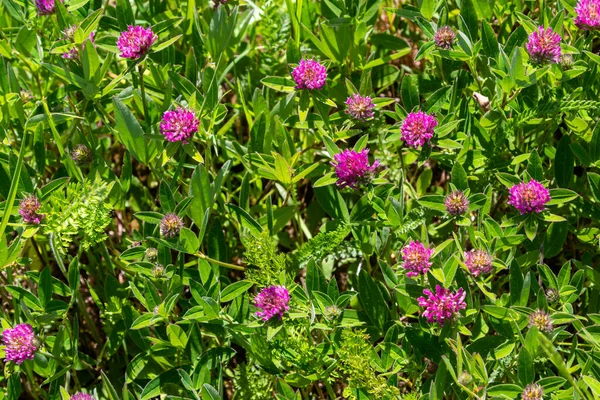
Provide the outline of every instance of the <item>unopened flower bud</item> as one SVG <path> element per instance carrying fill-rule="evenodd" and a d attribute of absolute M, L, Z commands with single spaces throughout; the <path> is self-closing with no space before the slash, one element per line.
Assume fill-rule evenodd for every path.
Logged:
<path fill-rule="evenodd" d="M 77 165 L 82 165 L 90 162 L 92 157 L 91 152 L 89 148 L 83 144 L 76 144 L 71 152 L 71 157 Z"/>
<path fill-rule="evenodd" d="M 157 249 L 155 248 L 148 248 L 145 253 L 146 259 L 149 261 L 153 261 L 157 259 L 158 253 Z"/>
<path fill-rule="evenodd" d="M 559 300 L 559 291 L 555 288 L 551 287 L 547 289 L 545 293 L 547 302 L 549 303 L 553 303 Z"/>
<path fill-rule="evenodd" d="M 178 236 L 180 231 L 183 226 L 183 222 L 180 217 L 173 213 L 165 214 L 161 221 L 160 226 L 160 234 L 164 237 L 169 238 L 173 238 Z"/>
<path fill-rule="evenodd" d="M 472 377 L 467 371 L 463 371 L 459 376 L 458 378 L 458 382 L 462 385 L 465 386 L 469 385 L 472 381 Z"/>
<path fill-rule="evenodd" d="M 455 40 L 456 35 L 450 26 L 442 26 L 436 31 L 434 38 L 435 43 L 437 47 L 448 50 L 451 49 Z"/>

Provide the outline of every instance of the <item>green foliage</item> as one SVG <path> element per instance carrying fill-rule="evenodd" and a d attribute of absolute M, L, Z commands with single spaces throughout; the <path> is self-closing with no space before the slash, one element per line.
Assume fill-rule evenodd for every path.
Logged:
<path fill-rule="evenodd" d="M 322 399 L 493 400 L 522 398 L 527 384 L 540 384 L 546 400 L 600 399 L 600 116 L 599 31 L 575 25 L 579 0 L 532 2 L 501 0 L 270 0 L 56 1 L 2 0 L 0 8 L 0 333 L 21 323 L 33 326 L 35 356 L 19 364 L 10 359 L 8 343 L 1 346 L 5 374 L 0 377 L 0 399 L 67 400 L 81 390 L 98 400 L 203 399 Z M 123 58 L 116 41 L 131 24 L 151 29 L 156 39 L 138 59 Z M 539 64 L 527 43 L 540 26 L 560 34 L 561 59 Z M 513 187 L 534 180 L 547 189 L 550 200 L 532 211 L 514 207 Z M 308 59 L 318 61 L 328 72 L 322 89 L 297 89 L 292 70 Z M 409 146 L 409 113 L 422 111 L 436 120 L 431 139 L 416 147 Z M 439 311 L 422 299 L 439 286 L 459 296 L 443 325 L 427 318 Z M 185 122 L 163 121 L 166 112 L 181 108 L 190 117 L 186 141 L 170 141 Z M 402 250 L 416 240 L 430 250 L 406 255 Z M 445 207 L 448 194 L 462 191 L 453 212 Z M 361 187 L 344 186 L 345 176 L 369 171 L 356 177 Z M 525 202 L 544 198 L 539 189 L 522 195 Z M 445 25 L 455 34 L 436 41 L 436 33 Z M 176 217 L 168 235 L 162 222 L 167 213 Z M 369 96 L 353 110 L 355 95 Z M 39 219 L 29 218 L 40 200 Z M 409 262 L 422 263 L 415 275 Z"/>
<path fill-rule="evenodd" d="M 398 388 L 393 386 L 388 385 L 387 381 L 384 376 L 378 374 L 373 366 L 373 352 L 372 345 L 369 340 L 369 335 L 363 331 L 347 329 L 343 331 L 337 354 L 340 365 L 339 369 L 345 376 L 348 381 L 349 386 L 344 390 L 344 395 L 349 398 L 359 398 L 352 389 L 363 389 L 367 391 L 371 397 L 375 398 L 386 399 L 397 398 L 399 394 Z"/>
<path fill-rule="evenodd" d="M 107 201 L 112 185 L 97 179 L 94 183 L 69 183 L 63 188 L 52 192 L 46 199 L 41 211 L 46 214 L 44 231 L 57 245 L 55 249 L 62 256 L 73 242 L 77 241 L 83 250 L 88 250 L 93 246 L 104 241 L 107 237 L 105 230 L 112 221 L 112 208 L 108 205 Z"/>
<path fill-rule="evenodd" d="M 295 257 L 296 262 L 301 266 L 304 266 L 309 259 L 320 260 L 326 256 L 338 250 L 340 245 L 351 231 L 350 227 L 344 225 L 340 225 L 335 230 L 331 231 L 320 232 L 301 247 Z"/>
<path fill-rule="evenodd" d="M 265 400 L 272 399 L 272 377 L 267 373 L 265 371 L 258 368 L 252 363 L 250 364 L 242 363 L 235 369 L 233 382 L 234 388 L 234 399 L 245 400 Z"/>
<path fill-rule="evenodd" d="M 285 254 L 277 252 L 276 243 L 267 232 L 262 232 L 256 236 L 245 236 L 244 241 L 245 250 L 244 254 L 245 262 L 251 266 L 246 272 L 246 278 L 250 281 L 261 286 L 277 285 L 285 275 L 287 262 Z"/>

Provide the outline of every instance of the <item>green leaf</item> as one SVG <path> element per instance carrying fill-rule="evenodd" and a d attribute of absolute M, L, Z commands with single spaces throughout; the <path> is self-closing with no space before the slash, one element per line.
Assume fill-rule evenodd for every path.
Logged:
<path fill-rule="evenodd" d="M 171 344 L 175 347 L 182 349 L 185 349 L 188 339 L 187 335 L 179 325 L 171 324 L 167 326 L 167 335 Z"/>
<path fill-rule="evenodd" d="M 236 205 L 232 204 L 227 204 L 227 207 L 235 214 L 242 225 L 256 235 L 263 231 L 262 226 L 245 211 Z"/>
<path fill-rule="evenodd" d="M 221 400 L 221 398 L 218 392 L 214 387 L 209 384 L 204 384 L 202 388 L 202 399 L 213 400 Z"/>
<path fill-rule="evenodd" d="M 196 235 L 189 229 L 184 227 L 185 228 L 181 228 L 178 243 L 179 247 L 183 249 L 188 254 L 195 254 L 199 251 L 200 243 Z"/>
<path fill-rule="evenodd" d="M 379 290 L 378 284 L 370 277 L 367 271 L 363 269 L 359 275 L 358 285 L 359 291 L 358 298 L 362 306 L 365 310 L 369 318 L 375 326 L 381 331 L 383 330 L 385 324 L 389 319 L 389 308 Z"/>
<path fill-rule="evenodd" d="M 517 367 L 519 382 L 524 386 L 533 382 L 535 378 L 535 375 L 533 358 L 529 352 L 526 348 L 522 348 L 519 353 L 517 363 Z"/>
<path fill-rule="evenodd" d="M 529 240 L 532 241 L 534 240 L 537 234 L 538 225 L 538 221 L 537 220 L 533 215 L 529 215 L 525 221 L 524 226 L 526 235 Z"/>
<path fill-rule="evenodd" d="M 117 20 L 121 31 L 126 31 L 129 25 L 135 25 L 135 20 L 131 4 L 128 0 L 117 0 L 115 9 L 117 12 Z"/>
<path fill-rule="evenodd" d="M 274 90 L 282 92 L 295 92 L 295 82 L 287 78 L 283 77 L 273 76 L 262 78 L 261 82 L 266 86 Z"/>
<path fill-rule="evenodd" d="M 574 171 L 574 157 L 570 145 L 571 143 L 569 135 L 565 135 L 558 143 L 556 153 L 554 167 L 554 169 L 557 185 L 563 188 L 569 187 L 573 181 Z"/>
<path fill-rule="evenodd" d="M 549 190 L 551 198 L 547 205 L 559 205 L 573 200 L 579 196 L 576 192 L 566 189 L 551 189 Z"/>
<path fill-rule="evenodd" d="M 169 213 L 174 212 L 175 208 L 175 201 L 170 186 L 163 180 L 160 185 L 159 192 L 159 197 L 161 205 L 162 211 L 165 213 Z"/>
<path fill-rule="evenodd" d="M 600 160 L 600 122 L 597 122 L 594 128 L 592 136 L 589 147 L 589 154 L 593 162 L 596 162 Z"/>
<path fill-rule="evenodd" d="M 484 18 L 482 21 L 482 53 L 487 56 L 495 59 L 498 55 L 499 52 L 498 43 L 495 32 L 488 22 Z"/>
<path fill-rule="evenodd" d="M 413 75 L 405 74 L 403 80 L 402 79 L 401 90 L 402 104 L 407 111 L 411 111 L 420 105 L 418 89 L 413 80 Z"/>
<path fill-rule="evenodd" d="M 52 279 L 50 269 L 48 266 L 41 271 L 38 287 L 38 295 L 41 306 L 45 308 L 50 301 L 52 296 Z"/>
<path fill-rule="evenodd" d="M 515 399 L 522 393 L 523 389 L 522 387 L 512 384 L 500 384 L 491 387 L 487 389 L 487 394 L 492 397 L 497 397 L 509 399 Z"/>
<path fill-rule="evenodd" d="M 431 20 L 432 17 L 435 11 L 436 6 L 437 4 L 436 0 L 423 0 L 421 4 L 421 8 L 420 9 L 421 13 L 427 20 Z"/>
<path fill-rule="evenodd" d="M 221 296 L 220 300 L 222 303 L 230 301 L 240 296 L 252 287 L 253 283 L 248 281 L 243 280 L 234 283 L 228 286 L 221 292 Z"/>
<path fill-rule="evenodd" d="M 472 0 L 461 0 L 460 7 L 460 15 L 468 32 L 467 32 L 470 39 L 474 42 L 477 38 L 479 19 L 477 12 Z"/>
<path fill-rule="evenodd" d="M 180 34 L 173 37 L 152 47 L 152 52 L 155 53 L 160 51 L 170 46 L 182 37 L 183 35 Z"/>
<path fill-rule="evenodd" d="M 158 154 L 158 142 L 151 140 L 146 140 L 140 124 L 128 108 L 117 97 L 113 97 L 113 102 L 115 110 L 116 129 L 121 142 L 137 160 L 145 164 L 149 164 L 152 159 Z"/>
<path fill-rule="evenodd" d="M 422 206 L 442 212 L 446 212 L 446 208 L 444 204 L 444 197 L 439 195 L 426 195 L 428 196 L 423 196 L 416 201 Z"/>
<path fill-rule="evenodd" d="M 452 173 L 451 181 L 458 189 L 464 192 L 469 188 L 468 178 L 465 170 L 457 160 L 453 165 L 451 175 Z"/>
<path fill-rule="evenodd" d="M 591 191 L 592 195 L 597 202 L 600 202 L 600 175 L 596 173 L 591 172 L 587 172 L 587 176 Z"/>
<path fill-rule="evenodd" d="M 110 381 L 109 379 L 104 372 L 105 371 L 101 371 L 102 380 L 103 380 L 106 391 L 110 400 L 120 400 L 118 394 L 113 385 Z"/>
<path fill-rule="evenodd" d="M 42 307 L 37 297 L 36 297 L 30 292 L 20 287 L 7 285 L 3 287 L 16 299 L 24 301 L 26 306 L 33 309 L 37 311 L 42 311 Z"/>
<path fill-rule="evenodd" d="M 530 155 L 527 170 L 533 179 L 539 181 L 543 180 L 543 171 L 542 162 L 536 150 L 533 150 Z"/>

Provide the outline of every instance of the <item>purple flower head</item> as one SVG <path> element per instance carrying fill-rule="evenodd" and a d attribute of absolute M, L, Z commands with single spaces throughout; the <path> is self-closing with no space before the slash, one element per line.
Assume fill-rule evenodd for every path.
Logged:
<path fill-rule="evenodd" d="M 581 29 L 588 30 L 600 30 L 600 0 L 579 0 L 575 8 L 575 11 L 577 15 L 574 21 L 577 26 Z"/>
<path fill-rule="evenodd" d="M 88 394 L 80 392 L 77 393 L 70 397 L 70 400 L 95 400 L 94 397 Z"/>
<path fill-rule="evenodd" d="M 561 52 L 561 48 L 560 44 L 561 38 L 558 33 L 553 32 L 552 28 L 543 29 L 545 28 L 540 27 L 530 35 L 526 47 L 532 62 L 537 64 L 552 63 L 558 63 L 560 60 Z"/>
<path fill-rule="evenodd" d="M 457 292 L 453 293 L 448 289 L 436 285 L 436 294 L 432 293 L 429 289 L 425 289 L 423 292 L 427 297 L 419 297 L 418 300 L 419 306 L 424 307 L 423 316 L 431 323 L 437 322 L 438 324 L 443 325 L 448 321 L 453 320 L 456 314 L 462 309 L 466 309 L 466 304 L 464 301 L 466 294 L 462 288 L 459 288 Z"/>
<path fill-rule="evenodd" d="M 13 361 L 20 365 L 20 364 L 26 360 L 34 358 L 34 354 L 37 349 L 34 343 L 35 339 L 32 327 L 28 324 L 20 324 L 12 329 L 8 329 L 3 332 L 3 341 L 6 347 L 5 352 L 6 361 Z"/>
<path fill-rule="evenodd" d="M 117 46 L 121 52 L 120 56 L 123 58 L 132 59 L 138 59 L 144 56 L 148 51 L 157 38 L 157 35 L 152 32 L 151 28 L 145 28 L 141 26 L 129 26 L 127 31 L 122 32 L 117 42 Z"/>
<path fill-rule="evenodd" d="M 355 119 L 363 121 L 374 116 L 373 110 L 374 108 L 374 104 L 370 96 L 362 96 L 358 94 L 354 94 L 348 98 L 346 102 L 347 108 L 346 113 Z"/>
<path fill-rule="evenodd" d="M 289 308 L 289 304 L 290 298 L 288 290 L 282 286 L 271 286 L 263 289 L 254 299 L 255 306 L 261 310 L 256 312 L 256 316 L 263 319 L 263 321 L 268 321 L 277 314 L 280 320 L 283 315 Z"/>
<path fill-rule="evenodd" d="M 23 200 L 21 200 L 18 212 L 26 223 L 40 224 L 42 219 L 45 217 L 45 214 L 38 214 L 37 211 L 41 208 L 41 204 L 37 197 L 33 195 L 25 197 Z"/>
<path fill-rule="evenodd" d="M 421 111 L 409 114 L 403 123 L 401 127 L 402 140 L 405 141 L 408 146 L 415 148 L 419 148 L 430 141 L 434 133 L 434 129 L 438 124 L 438 123 L 434 116 L 425 113 Z"/>
<path fill-rule="evenodd" d="M 402 249 L 401 252 L 403 262 L 402 267 L 407 271 L 406 274 L 409 277 L 415 277 L 421 274 L 425 276 L 432 264 L 430 258 L 434 251 L 434 250 L 426 247 L 420 242 L 416 241 L 412 241 Z"/>
<path fill-rule="evenodd" d="M 161 236 L 168 238 L 173 238 L 178 236 L 180 231 L 183 226 L 183 222 L 180 217 L 173 213 L 165 214 L 160 223 L 160 232 Z"/>
<path fill-rule="evenodd" d="M 465 253 L 465 264 L 471 273 L 476 277 L 482 274 L 488 274 L 493 271 L 493 259 L 491 255 L 485 251 L 480 249 L 474 249 Z"/>
<path fill-rule="evenodd" d="M 521 395 L 521 399 L 524 400 L 542 400 L 543 398 L 543 389 L 541 385 L 535 383 L 533 384 L 528 384 L 524 389 Z"/>
<path fill-rule="evenodd" d="M 524 182 L 511 187 L 509 191 L 509 198 L 508 203 L 518 209 L 521 215 L 526 213 L 533 212 L 539 213 L 543 211 L 546 203 L 550 201 L 550 195 L 549 190 L 545 188 L 542 184 L 535 180 L 532 180 L 526 183 Z"/>
<path fill-rule="evenodd" d="M 199 121 L 194 112 L 180 107 L 178 107 L 174 110 L 166 111 L 163 115 L 162 121 L 160 125 L 160 130 L 167 140 L 173 142 L 181 141 L 185 144 L 198 131 Z"/>
<path fill-rule="evenodd" d="M 549 313 L 545 312 L 546 311 L 540 309 L 536 309 L 529 317 L 529 327 L 535 326 L 540 332 L 544 332 L 548 333 L 553 330 L 553 323 Z"/>
<path fill-rule="evenodd" d="M 456 35 L 452 28 L 448 26 L 441 26 L 436 32 L 434 38 L 435 43 L 437 47 L 448 50 L 451 49 L 456 37 Z"/>
<path fill-rule="evenodd" d="M 35 0 L 35 3 L 37 10 L 38 15 L 50 15 L 56 12 L 56 9 L 55 0 Z"/>
<path fill-rule="evenodd" d="M 448 213 L 452 215 L 460 215 L 465 213 L 468 209 L 470 203 L 469 201 L 462 191 L 456 190 L 447 195 L 444 201 L 444 204 Z"/>
<path fill-rule="evenodd" d="M 346 187 L 348 186 L 355 189 L 362 185 L 368 184 L 372 180 L 372 176 L 375 170 L 379 165 L 379 161 L 375 160 L 373 165 L 369 165 L 368 155 L 369 151 L 367 148 L 359 152 L 353 150 L 347 149 L 342 152 L 337 154 L 334 156 L 335 162 L 332 162 L 338 179 L 337 186 Z"/>
<path fill-rule="evenodd" d="M 295 88 L 299 90 L 309 89 L 310 90 L 320 89 L 325 86 L 327 75 L 326 68 L 317 61 L 311 59 L 307 60 L 303 59 L 296 68 L 293 69 L 292 74 L 294 80 L 297 84 Z"/>

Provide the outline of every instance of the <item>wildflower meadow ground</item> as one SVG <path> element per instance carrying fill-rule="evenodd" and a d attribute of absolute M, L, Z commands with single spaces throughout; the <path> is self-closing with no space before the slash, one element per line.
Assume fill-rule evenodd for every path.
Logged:
<path fill-rule="evenodd" d="M 300 399 L 453 400 L 600 400 L 600 0 L 1 0 L 0 5 L 0 301 L 0 400 Z"/>

